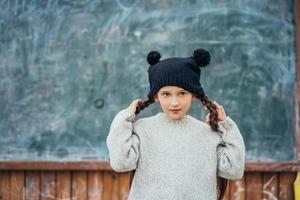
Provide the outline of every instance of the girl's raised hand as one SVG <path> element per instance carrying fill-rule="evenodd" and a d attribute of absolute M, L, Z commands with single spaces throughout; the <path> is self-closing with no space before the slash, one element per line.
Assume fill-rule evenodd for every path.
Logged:
<path fill-rule="evenodd" d="M 224 109 L 222 105 L 219 105 L 215 100 L 213 103 L 215 106 L 216 104 L 218 116 L 217 119 L 218 121 L 222 121 L 226 119 L 226 114 Z M 205 123 L 209 124 L 209 117 L 210 113 L 208 113 L 205 118 Z"/>
<path fill-rule="evenodd" d="M 129 106 L 129 108 L 134 114 L 136 111 L 136 109 L 140 102 L 141 103 L 144 101 L 141 99 L 136 99 L 133 101 L 132 102 Z"/>

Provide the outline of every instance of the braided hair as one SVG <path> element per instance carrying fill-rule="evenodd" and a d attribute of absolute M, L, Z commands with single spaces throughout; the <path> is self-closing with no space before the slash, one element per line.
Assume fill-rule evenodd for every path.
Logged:
<path fill-rule="evenodd" d="M 212 130 L 215 131 L 222 132 L 217 128 L 219 128 L 218 125 L 217 116 L 218 118 L 217 108 L 215 104 L 209 99 L 207 95 L 202 96 L 204 97 L 200 97 L 200 100 L 202 103 L 208 110 L 210 114 L 209 117 L 209 124 Z M 218 184 L 218 190 L 219 194 L 218 196 L 218 200 L 221 200 L 223 197 L 227 188 L 228 180 L 222 177 L 218 177 L 218 181 L 217 186 Z M 223 144 L 219 144 L 222 145 L 223 147 Z"/>
<path fill-rule="evenodd" d="M 209 117 L 209 124 L 212 130 L 215 131 L 222 132 L 217 128 L 219 128 L 218 125 L 217 116 L 218 118 L 217 108 L 215 104 L 211 101 L 207 95 L 206 95 L 197 98 L 200 100 L 204 107 L 206 107 L 210 114 Z M 217 183 L 218 187 L 218 200 L 221 200 L 224 196 L 228 184 L 228 180 L 222 177 L 218 177 Z M 137 115 L 138 114 L 147 107 L 155 102 L 155 100 L 153 97 L 152 99 L 148 99 L 145 101 L 144 101 L 137 106 L 135 114 Z M 134 169 L 130 177 L 130 185 L 131 185 L 134 175 L 135 171 Z"/>

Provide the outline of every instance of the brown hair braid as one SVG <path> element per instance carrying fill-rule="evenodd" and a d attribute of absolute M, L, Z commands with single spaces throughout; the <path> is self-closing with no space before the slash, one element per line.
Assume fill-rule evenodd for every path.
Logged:
<path fill-rule="evenodd" d="M 141 110 L 143 110 L 150 105 L 155 102 L 155 101 L 154 97 L 153 99 L 149 99 L 145 101 L 144 101 L 141 103 L 139 103 L 136 109 L 135 114 L 136 116 L 139 112 L 140 113 Z M 130 186 L 131 184 L 136 170 L 132 170 L 132 173 L 130 175 Z"/>
<path fill-rule="evenodd" d="M 210 114 L 209 117 L 209 124 L 212 130 L 214 131 L 223 132 L 219 130 L 217 116 L 218 118 L 217 108 L 215 104 L 209 99 L 207 95 L 203 95 L 205 96 L 199 98 L 202 103 L 208 110 Z M 222 177 L 218 177 L 217 183 L 218 187 L 218 200 L 221 200 L 223 197 L 227 188 L 228 180 Z"/>
<path fill-rule="evenodd" d="M 208 110 L 210 114 L 209 119 L 209 124 L 212 130 L 222 132 L 218 129 L 217 112 L 217 108 L 208 97 L 207 95 L 204 96 L 199 98 L 202 103 Z M 221 200 L 223 197 L 225 193 L 227 186 L 228 180 L 221 177 L 218 177 L 217 183 L 218 187 L 218 200 Z M 137 115 L 142 110 L 143 110 L 147 107 L 155 102 L 154 97 L 153 99 L 149 99 L 145 101 L 144 101 L 137 106 L 135 114 Z M 135 175 L 135 170 L 133 170 L 133 172 L 131 173 L 130 182 L 130 186 L 131 184 L 133 179 L 134 173 Z"/>
<path fill-rule="evenodd" d="M 138 115 L 136 114 L 140 113 L 140 111 L 144 109 L 150 105 L 155 102 L 154 97 L 153 99 L 149 99 L 145 101 L 144 101 L 137 106 L 135 114 Z"/>

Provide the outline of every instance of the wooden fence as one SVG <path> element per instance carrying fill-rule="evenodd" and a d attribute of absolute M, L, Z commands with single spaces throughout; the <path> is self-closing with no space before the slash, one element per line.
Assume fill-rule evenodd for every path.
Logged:
<path fill-rule="evenodd" d="M 54 163 L 49 162 L 45 163 L 39 162 L 0 162 L 0 200 L 95 200 L 125 200 L 130 189 L 130 176 L 131 172 L 121 173 L 113 172 L 109 166 L 109 163 L 102 162 Z M 292 200 L 294 195 L 293 184 L 296 176 L 296 172 L 300 171 L 300 167 L 299 163 L 290 164 L 274 163 L 272 164 L 246 164 L 246 171 L 242 180 L 238 181 L 230 181 L 226 193 L 225 200 Z"/>

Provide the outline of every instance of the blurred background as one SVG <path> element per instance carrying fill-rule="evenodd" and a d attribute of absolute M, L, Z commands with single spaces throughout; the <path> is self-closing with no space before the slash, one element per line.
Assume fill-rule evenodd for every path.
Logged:
<path fill-rule="evenodd" d="M 12 180 L 12 169 L 22 170 L 21 183 L 31 184 L 36 182 L 26 176 L 27 170 L 32 170 L 31 165 L 26 168 L 24 162 L 38 162 L 40 167 L 38 174 L 31 174 L 41 186 L 44 182 L 41 178 L 42 170 L 61 169 L 70 170 L 79 169 L 86 170 L 80 177 L 85 180 L 103 180 L 102 169 L 109 170 L 106 140 L 112 118 L 122 109 L 128 106 L 132 100 L 139 98 L 146 99 L 149 88 L 146 57 L 149 51 L 158 50 L 164 58 L 172 56 L 191 56 L 196 48 L 205 48 L 210 52 L 212 59 L 210 64 L 202 70 L 201 80 L 204 90 L 209 97 L 224 106 L 226 113 L 237 123 L 245 141 L 247 162 L 255 163 L 248 167 L 248 171 L 261 171 L 253 179 L 255 183 L 260 181 L 261 185 L 256 187 L 263 191 L 264 176 L 262 170 L 276 171 L 275 176 L 268 174 L 277 189 L 271 192 L 275 200 L 280 197 L 280 180 L 287 180 L 286 191 L 291 192 L 291 184 L 295 178 L 295 172 L 299 170 L 300 143 L 297 122 L 298 116 L 297 93 L 297 46 L 300 42 L 299 31 L 299 7 L 294 0 L 167 0 L 161 1 L 125 0 L 0 0 L 0 151 L 1 169 L 10 171 L 1 180 Z M 204 121 L 205 111 L 200 101 L 195 101 L 189 114 Z M 122 199 L 128 188 L 128 183 L 123 183 L 127 189 L 120 193 L 121 189 L 116 189 L 118 196 L 111 192 L 97 199 Z M 159 105 L 155 104 L 143 111 L 138 117 L 147 117 L 161 111 Z M 69 171 L 66 179 L 72 177 L 68 187 L 73 188 L 73 172 Z M 41 198 L 49 198 L 42 191 L 41 187 L 36 194 Z M 54 171 L 50 177 L 57 183 L 58 172 Z M 89 174 L 91 169 L 98 170 L 97 178 Z M 281 171 L 292 172 L 282 179 L 280 175 Z M 115 174 L 111 174 L 112 181 L 106 184 L 114 186 Z M 28 199 L 35 199 L 30 192 L 24 192 Z M 71 163 L 70 167 L 61 167 L 60 162 Z M 3 194 L 12 193 L 10 189 L 2 189 Z M 270 161 L 271 165 L 258 165 Z M 258 192 L 260 197 L 266 199 L 263 194 Z M 71 188 L 69 193 L 76 196 Z M 290 199 L 291 195 L 280 199 Z M 231 194 L 232 198 L 242 199 Z M 87 193 L 86 197 L 95 198 Z M 10 196 L 10 200 L 18 198 Z M 12 161 L 19 161 L 15 165 Z M 248 182 L 244 180 L 244 187 Z"/>

